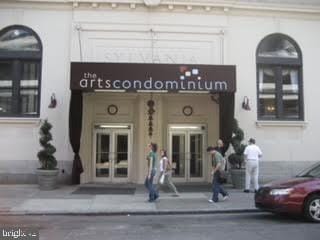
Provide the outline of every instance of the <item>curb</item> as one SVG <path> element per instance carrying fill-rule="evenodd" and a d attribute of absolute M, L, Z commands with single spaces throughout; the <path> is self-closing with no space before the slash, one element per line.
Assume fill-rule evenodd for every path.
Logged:
<path fill-rule="evenodd" d="M 191 215 L 214 214 L 229 214 L 252 213 L 258 213 L 263 211 L 257 209 L 228 209 L 224 210 L 192 210 L 190 211 L 186 210 L 176 211 L 178 210 L 170 211 L 172 210 L 152 211 L 130 211 L 108 212 L 9 212 L 11 211 L 5 212 L 0 212 L 0 216 L 20 216 L 24 215 L 29 216 L 50 215 L 54 216 L 55 215 L 80 216 L 132 216 L 155 215 Z"/>

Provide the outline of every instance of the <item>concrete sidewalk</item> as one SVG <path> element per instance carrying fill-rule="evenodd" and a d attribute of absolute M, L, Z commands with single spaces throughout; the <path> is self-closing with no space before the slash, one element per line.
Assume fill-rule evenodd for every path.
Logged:
<path fill-rule="evenodd" d="M 122 195 L 109 194 L 105 195 L 79 194 L 71 194 L 80 186 L 61 186 L 57 189 L 52 191 L 40 191 L 37 185 L 0 185 L 0 215 L 41 214 L 86 215 L 96 215 L 145 214 L 179 214 L 202 213 L 225 213 L 248 212 L 254 212 L 258 211 L 254 206 L 254 193 L 247 194 L 237 189 L 227 188 L 231 199 L 223 202 L 211 203 L 207 201 L 213 193 L 207 192 L 189 192 L 181 193 L 179 197 L 175 197 L 170 193 L 160 192 L 160 199 L 153 203 L 147 202 L 147 194 L 141 185 L 138 187 L 134 194 Z"/>

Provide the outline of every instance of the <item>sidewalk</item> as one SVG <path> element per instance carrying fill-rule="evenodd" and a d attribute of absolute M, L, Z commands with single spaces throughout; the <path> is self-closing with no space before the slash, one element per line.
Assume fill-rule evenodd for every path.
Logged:
<path fill-rule="evenodd" d="M 96 215 L 145 214 L 178 214 L 207 213 L 222 213 L 253 212 L 258 211 L 254 206 L 254 193 L 245 194 L 242 191 L 226 187 L 231 198 L 227 201 L 215 203 L 209 203 L 207 200 L 213 195 L 209 191 L 195 192 L 182 192 L 179 197 L 175 197 L 170 193 L 160 192 L 160 199 L 153 203 L 147 202 L 147 194 L 145 189 L 141 185 L 137 185 L 134 194 L 124 194 L 120 195 L 112 194 L 72 194 L 80 186 L 61 186 L 57 189 L 52 191 L 40 191 L 37 185 L 0 185 L 0 215 L 41 214 L 86 215 Z"/>

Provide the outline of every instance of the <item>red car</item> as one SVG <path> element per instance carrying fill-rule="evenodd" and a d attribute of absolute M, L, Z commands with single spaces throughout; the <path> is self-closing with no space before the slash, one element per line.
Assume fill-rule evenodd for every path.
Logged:
<path fill-rule="evenodd" d="M 255 203 L 256 207 L 262 210 L 278 213 L 286 213 L 298 215 L 303 215 L 311 221 L 320 223 L 320 162 L 307 169 L 294 178 L 289 180 L 272 182 L 261 187 L 255 194 Z"/>

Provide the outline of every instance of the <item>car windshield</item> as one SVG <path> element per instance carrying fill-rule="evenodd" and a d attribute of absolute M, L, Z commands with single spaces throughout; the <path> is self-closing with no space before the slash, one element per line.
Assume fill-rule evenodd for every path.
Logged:
<path fill-rule="evenodd" d="M 314 165 L 298 174 L 297 177 L 313 177 L 320 178 L 320 164 L 318 163 Z"/>

